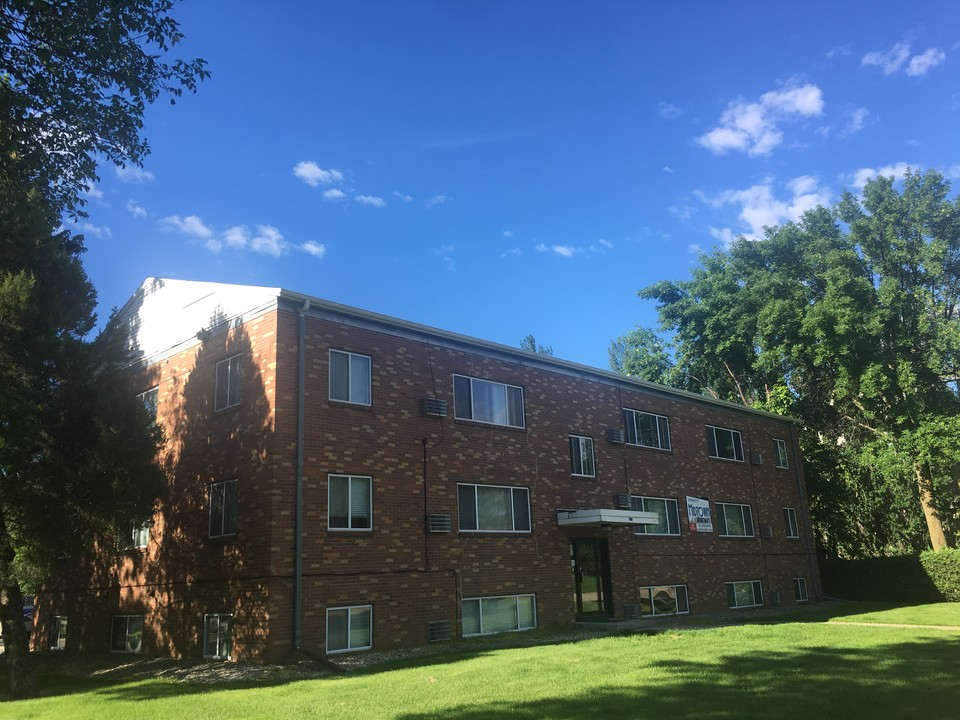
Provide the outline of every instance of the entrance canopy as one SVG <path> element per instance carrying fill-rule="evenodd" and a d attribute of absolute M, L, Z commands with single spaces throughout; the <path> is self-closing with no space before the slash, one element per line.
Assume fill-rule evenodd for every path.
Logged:
<path fill-rule="evenodd" d="M 558 526 L 598 526 L 641 525 L 656 525 L 659 521 L 658 513 L 628 510 L 606 509 L 565 510 L 557 512 Z"/>

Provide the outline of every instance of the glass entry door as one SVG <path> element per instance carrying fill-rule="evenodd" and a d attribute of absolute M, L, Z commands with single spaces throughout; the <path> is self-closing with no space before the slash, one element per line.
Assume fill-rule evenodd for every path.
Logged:
<path fill-rule="evenodd" d="M 609 570 L 608 543 L 605 539 L 578 539 L 572 539 L 572 563 L 574 578 L 575 604 L 578 619 L 585 619 L 607 617 L 612 614 L 611 595 L 611 584 Z"/>

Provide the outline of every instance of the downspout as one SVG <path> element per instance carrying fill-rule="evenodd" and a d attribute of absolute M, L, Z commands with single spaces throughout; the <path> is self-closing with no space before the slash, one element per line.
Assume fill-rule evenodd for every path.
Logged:
<path fill-rule="evenodd" d="M 301 647 L 302 615 L 302 520 L 303 474 L 304 416 L 305 361 L 305 315 L 310 306 L 310 299 L 305 299 L 298 318 L 298 363 L 297 396 L 296 459 L 295 495 L 294 570 L 294 649 L 299 651 Z"/>

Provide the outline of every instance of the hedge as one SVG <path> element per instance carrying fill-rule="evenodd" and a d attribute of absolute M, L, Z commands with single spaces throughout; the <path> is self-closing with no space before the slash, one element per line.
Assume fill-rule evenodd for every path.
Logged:
<path fill-rule="evenodd" d="M 821 560 L 821 573 L 825 595 L 847 599 L 901 602 L 960 602 L 960 550 L 948 549 L 935 552 L 927 551 L 918 556 L 903 556 L 847 560 Z"/>

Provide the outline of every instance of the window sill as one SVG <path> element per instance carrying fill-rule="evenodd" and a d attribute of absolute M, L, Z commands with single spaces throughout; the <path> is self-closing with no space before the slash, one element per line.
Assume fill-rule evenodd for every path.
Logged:
<path fill-rule="evenodd" d="M 718 535 L 719 538 L 727 539 L 742 540 L 752 540 L 756 539 L 757 535 Z"/>
<path fill-rule="evenodd" d="M 735 458 L 727 458 L 715 456 L 708 456 L 709 459 L 724 462 L 730 463 L 745 464 L 745 460 L 739 460 Z"/>
<path fill-rule="evenodd" d="M 484 429 L 499 429 L 504 431 L 517 432 L 526 432 L 526 426 L 520 426 L 504 425 L 496 423 L 492 423 L 465 418 L 454 417 L 455 423 L 460 423 Z"/>
<path fill-rule="evenodd" d="M 625 447 L 635 448 L 639 450 L 651 451 L 666 454 L 673 454 L 672 448 L 662 448 L 624 442 Z"/>

